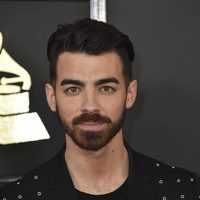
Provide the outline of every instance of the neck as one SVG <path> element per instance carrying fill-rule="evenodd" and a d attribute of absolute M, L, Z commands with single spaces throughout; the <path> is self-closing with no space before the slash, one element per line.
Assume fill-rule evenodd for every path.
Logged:
<path fill-rule="evenodd" d="M 123 184 L 123 182 L 127 179 L 128 175 L 128 155 L 123 141 L 122 132 L 120 132 L 104 147 L 97 151 L 90 151 L 79 148 L 71 139 L 70 137 L 66 135 L 66 141 L 67 147 L 66 145 L 65 159 L 75 188 L 83 192 L 94 194 L 103 194 L 111 192 L 115 190 Z"/>

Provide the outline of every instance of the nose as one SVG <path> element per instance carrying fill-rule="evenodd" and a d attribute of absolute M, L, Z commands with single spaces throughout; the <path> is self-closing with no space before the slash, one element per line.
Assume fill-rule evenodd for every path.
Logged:
<path fill-rule="evenodd" d="M 81 112 L 82 111 L 83 112 L 98 112 L 99 110 L 98 106 L 97 99 L 98 98 L 94 91 L 89 91 L 85 92 L 83 99 Z"/>

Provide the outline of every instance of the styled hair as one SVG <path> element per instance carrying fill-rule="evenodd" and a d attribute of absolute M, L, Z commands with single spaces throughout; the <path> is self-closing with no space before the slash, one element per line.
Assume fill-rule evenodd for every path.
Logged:
<path fill-rule="evenodd" d="M 123 74 L 125 78 L 126 86 L 131 81 L 132 77 L 132 63 L 134 59 L 134 51 L 133 46 L 128 36 L 124 34 L 112 25 L 92 19 L 87 18 L 85 19 L 78 20 L 71 24 L 58 25 L 57 29 L 50 37 L 48 42 L 47 51 L 47 56 L 49 61 L 50 71 L 50 79 L 52 84 L 56 79 L 56 67 L 58 58 L 60 54 L 64 52 L 81 53 L 85 53 L 89 55 L 99 55 L 104 53 L 113 51 L 117 53 L 120 57 L 122 61 L 123 65 Z"/>

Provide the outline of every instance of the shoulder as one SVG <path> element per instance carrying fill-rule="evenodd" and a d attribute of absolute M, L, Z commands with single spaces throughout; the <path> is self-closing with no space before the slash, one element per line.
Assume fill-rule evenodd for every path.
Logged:
<path fill-rule="evenodd" d="M 54 171 L 54 169 L 56 165 L 57 160 L 54 158 L 50 160 L 41 165 L 37 168 L 33 170 L 21 179 L 8 184 L 0 188 L 0 200 L 19 199 L 24 199 L 24 197 L 28 197 L 29 200 L 31 199 L 29 197 L 36 199 L 40 196 L 40 199 L 43 199 L 43 193 L 42 191 L 46 190 L 47 184 L 48 186 L 49 179 L 51 175 Z"/>
<path fill-rule="evenodd" d="M 164 194 L 168 193 L 169 195 L 176 194 L 177 198 L 184 199 L 189 196 L 192 199 L 200 199 L 200 179 L 198 175 L 192 172 L 179 167 L 173 166 L 171 166 L 155 159 L 144 155 L 134 151 L 133 152 L 132 150 L 135 163 L 134 164 L 139 174 L 139 176 L 143 176 L 145 173 L 147 177 L 148 176 L 150 181 L 153 186 L 161 195 Z"/>
<path fill-rule="evenodd" d="M 192 182 L 193 173 L 185 169 L 175 166 L 171 166 L 163 162 L 145 155 L 144 155 L 133 150 L 133 155 L 135 163 L 136 166 L 139 167 L 145 168 L 148 172 L 155 174 L 158 176 L 167 176 L 171 178 L 173 177 L 177 177 L 178 179 L 178 175 L 181 177 L 190 178 L 188 179 Z M 178 181 L 179 183 L 179 180 Z"/>

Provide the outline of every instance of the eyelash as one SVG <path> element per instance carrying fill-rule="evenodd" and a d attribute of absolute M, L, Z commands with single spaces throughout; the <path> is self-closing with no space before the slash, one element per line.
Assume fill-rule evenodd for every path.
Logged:
<path fill-rule="evenodd" d="M 64 90 L 66 94 L 69 94 L 69 95 L 74 95 L 80 92 L 81 90 L 80 88 L 77 87 L 71 87 Z M 76 91 L 71 91 L 71 90 L 76 90 Z M 78 91 L 77 91 L 78 90 Z"/>
<path fill-rule="evenodd" d="M 105 94 L 111 94 L 115 92 L 116 90 L 116 89 L 110 86 L 104 86 L 100 87 L 99 91 L 100 91 Z M 110 92 L 106 91 L 102 91 L 102 89 L 110 89 L 111 91 Z"/>

